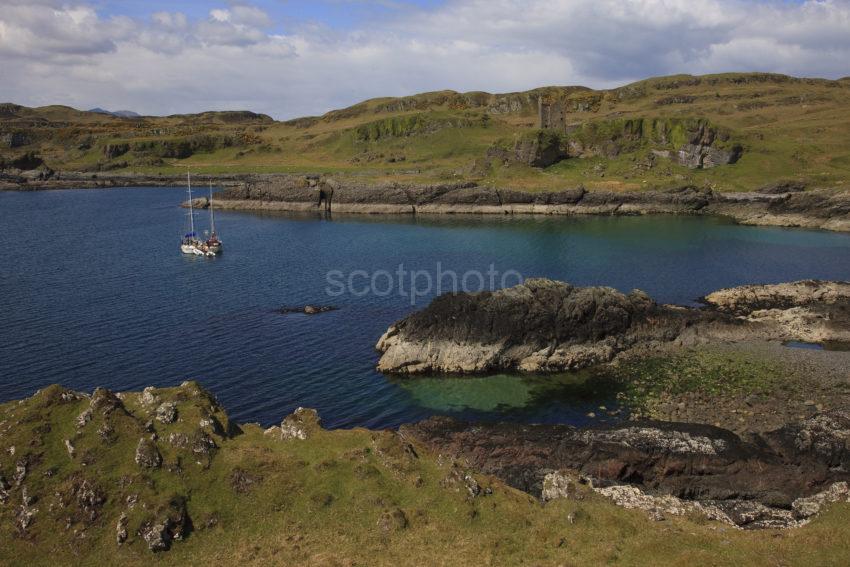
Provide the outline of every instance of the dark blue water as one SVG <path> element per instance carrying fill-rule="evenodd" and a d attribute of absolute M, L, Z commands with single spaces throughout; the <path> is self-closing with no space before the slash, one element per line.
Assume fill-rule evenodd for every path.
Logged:
<path fill-rule="evenodd" d="M 612 218 L 470 217 L 397 218 L 393 217 L 300 217 L 221 212 L 216 219 L 227 250 L 220 258 L 183 257 L 177 249 L 184 216 L 177 206 L 185 194 L 179 189 L 122 189 L 0 194 L 0 400 L 19 399 L 52 382 L 87 391 L 101 385 L 120 390 L 172 385 L 189 378 L 201 380 L 239 421 L 275 422 L 298 405 L 318 408 L 327 426 L 393 426 L 439 413 L 471 418 L 580 423 L 601 404 L 608 405 L 610 394 L 572 374 L 545 378 L 502 376 L 491 379 L 389 379 L 373 371 L 377 358 L 373 345 L 388 325 L 413 310 L 409 296 L 371 294 L 327 297 L 327 273 L 384 270 L 394 274 L 401 263 L 406 270 L 466 270 L 515 270 L 525 276 L 547 276 L 581 284 L 604 284 L 627 290 L 638 287 L 664 302 L 690 303 L 707 292 L 726 286 L 807 278 L 850 279 L 850 235 L 823 232 L 737 226 L 719 219 L 679 217 Z M 338 311 L 312 316 L 275 313 L 277 307 L 307 303 L 337 305 Z M 424 306 L 435 291 L 418 299 L 417 307 Z M 382 275 L 378 291 L 385 291 L 389 281 Z"/>

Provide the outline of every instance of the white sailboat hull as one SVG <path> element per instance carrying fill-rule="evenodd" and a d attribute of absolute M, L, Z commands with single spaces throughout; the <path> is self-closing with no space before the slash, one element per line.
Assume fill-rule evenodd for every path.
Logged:
<path fill-rule="evenodd" d="M 222 248 L 221 242 L 216 239 L 215 228 L 212 206 L 212 188 L 210 185 L 210 199 L 209 203 L 210 211 L 211 239 L 206 243 L 197 238 L 195 233 L 194 212 L 191 187 L 191 176 L 189 171 L 187 171 L 187 188 L 189 200 L 189 210 L 188 214 L 189 224 L 189 232 L 185 235 L 181 244 L 181 253 L 188 255 L 192 255 L 212 257 L 221 252 Z"/>

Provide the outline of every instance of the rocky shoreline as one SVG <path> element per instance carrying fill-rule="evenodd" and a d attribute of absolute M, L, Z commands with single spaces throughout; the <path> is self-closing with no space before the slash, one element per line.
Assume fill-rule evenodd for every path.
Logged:
<path fill-rule="evenodd" d="M 674 504 L 735 526 L 748 528 L 795 527 L 803 524 L 819 511 L 818 502 L 848 500 L 850 454 L 845 447 L 850 419 L 848 412 L 825 413 L 746 440 L 724 429 L 706 425 L 644 421 L 615 426 L 576 428 L 564 425 L 488 424 L 460 422 L 450 418 L 436 417 L 400 429 L 403 435 L 419 440 L 435 452 L 459 460 L 475 470 L 498 477 L 510 485 L 545 500 L 576 497 L 578 484 L 589 484 L 622 506 L 644 508 L 659 520 L 672 513 L 667 506 Z"/>
<path fill-rule="evenodd" d="M 547 372 L 579 369 L 612 361 L 618 356 L 653 351 L 664 345 L 686 346 L 759 340 L 821 342 L 825 341 L 850 342 L 850 283 L 809 280 L 785 284 L 737 287 L 708 294 L 703 309 L 658 304 L 638 289 L 628 294 L 607 287 L 580 287 L 545 279 L 530 279 L 517 286 L 493 292 L 445 294 L 435 299 L 429 306 L 392 325 L 375 345 L 381 354 L 378 371 L 396 374 L 448 373 L 459 374 L 505 371 Z"/>
<path fill-rule="evenodd" d="M 614 191 L 588 190 L 582 187 L 555 191 L 524 191 L 483 186 L 471 181 L 428 185 L 372 184 L 314 176 L 278 176 L 252 180 L 221 193 L 218 206 L 223 209 L 303 212 L 317 210 L 318 194 L 323 190 L 332 196 L 332 212 L 348 214 L 477 214 L 620 215 L 674 214 L 726 216 L 744 224 L 814 228 L 850 232 L 850 192 L 822 190 L 802 191 L 797 185 L 769 185 L 756 192 L 727 193 L 687 186 L 658 191 Z"/>
<path fill-rule="evenodd" d="M 226 189 L 218 197 L 217 205 L 220 209 L 295 212 L 317 211 L 320 193 L 327 195 L 331 212 L 343 214 L 393 214 L 398 215 L 453 214 L 636 215 L 661 214 L 716 215 L 730 218 L 742 224 L 795 227 L 850 232 L 850 192 L 842 190 L 810 189 L 791 183 L 769 185 L 752 192 L 721 192 L 690 186 L 677 187 L 665 190 L 627 191 L 588 190 L 582 187 L 553 191 L 526 191 L 481 185 L 474 181 L 428 184 L 373 183 L 351 178 L 325 176 L 317 174 L 228 174 L 196 176 L 200 183 L 210 181 Z M 32 190 L 100 187 L 161 186 L 182 186 L 186 179 L 181 175 L 146 175 L 138 174 L 58 172 L 0 173 L 0 190 Z"/>

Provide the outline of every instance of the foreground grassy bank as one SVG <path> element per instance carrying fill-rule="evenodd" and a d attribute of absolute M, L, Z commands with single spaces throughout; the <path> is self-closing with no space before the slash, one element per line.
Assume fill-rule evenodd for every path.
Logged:
<path fill-rule="evenodd" d="M 161 564 L 435 565 L 689 565 L 844 565 L 850 562 L 850 506 L 837 504 L 803 528 L 781 531 L 741 531 L 699 518 L 675 518 L 653 523 L 642 512 L 625 510 L 594 494 L 542 504 L 531 496 L 433 454 L 393 432 L 322 430 L 310 412 L 300 412 L 284 421 L 282 428 L 265 432 L 258 425 L 233 425 L 212 398 L 193 382 L 177 387 L 116 396 L 100 390 L 90 399 L 53 386 L 24 401 L 0 405 L 0 467 L 4 498 L 0 510 L 0 560 L 5 564 L 50 565 L 60 561 L 71 564 Z"/>

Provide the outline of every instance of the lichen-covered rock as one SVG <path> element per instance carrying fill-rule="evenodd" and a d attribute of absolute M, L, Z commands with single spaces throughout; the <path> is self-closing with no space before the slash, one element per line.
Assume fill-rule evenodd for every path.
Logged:
<path fill-rule="evenodd" d="M 786 309 L 816 305 L 834 305 L 850 301 L 850 282 L 839 282 L 812 280 L 802 280 L 796 282 L 762 285 L 747 285 L 719 290 L 705 296 L 704 300 L 715 309 L 741 316 L 746 316 L 758 311 L 774 309 Z"/>
<path fill-rule="evenodd" d="M 92 417 L 92 411 L 90 407 L 81 412 L 75 421 L 77 428 L 81 428 L 85 426 L 89 422 L 91 421 Z"/>
<path fill-rule="evenodd" d="M 155 519 L 147 521 L 140 526 L 138 533 L 145 541 L 151 551 L 156 552 L 165 551 L 169 549 L 173 541 L 179 540 L 183 538 L 191 525 L 186 509 L 184 500 L 179 498 L 171 501 L 166 508 L 159 512 Z"/>
<path fill-rule="evenodd" d="M 127 527 L 128 522 L 128 518 L 127 514 L 122 512 L 116 525 L 116 543 L 119 545 L 123 544 L 126 540 L 128 536 Z"/>
<path fill-rule="evenodd" d="M 13 476 L 13 480 L 16 487 L 20 486 L 24 481 L 28 473 L 28 459 L 25 457 L 17 460 L 15 466 L 15 472 Z"/>
<path fill-rule="evenodd" d="M 159 399 L 155 392 L 155 388 L 149 386 L 144 389 L 139 399 L 140 403 L 144 405 L 149 407 L 154 405 L 158 403 Z"/>
<path fill-rule="evenodd" d="M 168 443 L 177 448 L 184 449 L 188 448 L 191 444 L 191 440 L 187 434 L 180 432 L 171 432 L 167 439 Z"/>
<path fill-rule="evenodd" d="M 541 493 L 541 499 L 545 502 L 557 499 L 576 499 L 579 495 L 579 486 L 581 482 L 577 475 L 564 471 L 556 471 L 546 475 L 543 480 L 543 485 Z"/>
<path fill-rule="evenodd" d="M 307 408 L 299 407 L 291 414 L 285 417 L 279 426 L 274 426 L 266 429 L 264 433 L 282 440 L 293 439 L 305 440 L 312 434 L 321 429 L 321 421 L 316 410 Z"/>
<path fill-rule="evenodd" d="M 655 427 L 643 427 L 635 426 L 618 428 L 609 430 L 587 430 L 582 432 L 581 436 L 585 442 L 608 442 L 615 443 L 649 452 L 672 454 L 699 454 L 715 456 L 722 453 L 727 447 L 727 441 L 722 438 L 696 434 L 685 431 L 662 429 Z"/>
<path fill-rule="evenodd" d="M 123 402 L 112 392 L 105 388 L 97 388 L 92 395 L 90 406 L 91 412 L 97 412 L 103 415 L 107 415 L 115 410 L 123 408 Z"/>
<path fill-rule="evenodd" d="M 817 414 L 805 420 L 798 425 L 786 426 L 787 430 L 794 431 L 794 447 L 797 451 L 814 453 L 821 460 L 830 466 L 842 468 L 850 467 L 850 413 L 842 411 L 834 411 L 826 413 Z"/>
<path fill-rule="evenodd" d="M 202 431 L 198 431 L 191 439 L 191 449 L 197 460 L 196 462 L 203 466 L 209 466 L 212 457 L 217 448 L 217 445 L 214 439 Z"/>
<path fill-rule="evenodd" d="M 708 295 L 704 298 L 707 303 L 718 311 L 732 314 L 760 326 L 764 333 L 777 340 L 796 340 L 815 343 L 828 342 L 850 342 L 850 283 L 812 280 L 794 282 L 769 285 L 751 285 L 719 290 Z"/>
<path fill-rule="evenodd" d="M 714 507 L 727 516 L 734 525 L 747 529 L 762 529 L 798 527 L 800 524 L 791 511 L 774 507 L 769 507 L 759 502 L 733 499 L 728 501 L 717 501 L 702 504 L 703 508 Z"/>
<path fill-rule="evenodd" d="M 162 457 L 154 441 L 143 436 L 138 442 L 135 454 L 135 460 L 136 464 L 143 468 L 159 468 L 162 463 Z"/>
<path fill-rule="evenodd" d="M 38 509 L 31 507 L 25 503 L 22 503 L 19 507 L 15 517 L 15 524 L 20 532 L 26 532 L 38 512 Z"/>
<path fill-rule="evenodd" d="M 140 534 L 147 544 L 149 549 L 154 552 L 164 551 L 170 548 L 170 541 L 168 531 L 168 526 L 167 522 L 153 522 L 142 528 Z"/>
<path fill-rule="evenodd" d="M 688 514 L 702 514 L 710 519 L 732 525 L 736 525 L 724 512 L 714 506 L 692 501 L 685 501 L 671 495 L 654 496 L 647 494 L 635 486 L 623 485 L 615 485 L 610 487 L 592 488 L 595 492 L 613 500 L 616 505 L 629 509 L 636 509 L 645 511 L 651 519 L 658 521 L 664 520 L 666 515 L 681 516 Z"/>
<path fill-rule="evenodd" d="M 106 495 L 104 491 L 93 482 L 87 479 L 82 479 L 74 482 L 72 494 L 75 502 L 84 520 L 89 523 L 94 522 L 99 516 L 106 500 Z"/>
<path fill-rule="evenodd" d="M 175 403 L 171 402 L 164 402 L 157 407 L 156 412 L 156 419 L 162 423 L 167 424 L 173 423 L 177 417 L 177 408 Z"/>
<path fill-rule="evenodd" d="M 835 482 L 826 490 L 811 496 L 799 498 L 793 502 L 792 507 L 795 516 L 800 519 L 808 519 L 813 517 L 819 513 L 825 505 L 838 502 L 850 502 L 850 490 L 847 482 Z"/>

